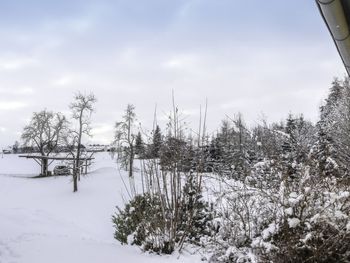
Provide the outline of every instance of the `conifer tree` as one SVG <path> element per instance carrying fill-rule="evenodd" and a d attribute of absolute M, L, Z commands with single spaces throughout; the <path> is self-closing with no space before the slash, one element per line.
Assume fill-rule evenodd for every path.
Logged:
<path fill-rule="evenodd" d="M 151 157 L 154 158 L 159 158 L 160 156 L 160 151 L 162 144 L 162 136 L 161 131 L 159 125 L 157 125 L 155 130 L 154 131 L 152 140 L 151 151 Z"/>
<path fill-rule="evenodd" d="M 140 159 L 144 158 L 145 152 L 145 145 L 142 138 L 141 132 L 139 131 L 136 137 L 135 142 L 135 154 L 137 154 Z"/>

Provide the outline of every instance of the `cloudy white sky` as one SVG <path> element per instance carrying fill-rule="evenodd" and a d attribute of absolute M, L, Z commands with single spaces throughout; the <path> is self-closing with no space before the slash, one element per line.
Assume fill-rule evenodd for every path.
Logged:
<path fill-rule="evenodd" d="M 214 130 L 225 116 L 241 111 L 247 123 L 253 123 L 264 114 L 269 121 L 279 121 L 290 113 L 303 113 L 310 120 L 317 120 L 319 106 L 335 76 L 343 77 L 345 72 L 334 45 L 313 1 L 297 0 L 290 1 L 272 0 L 146 0 L 66 0 L 56 1 L 34 0 L 0 0 L 0 149 L 19 139 L 22 130 L 34 111 L 45 109 L 67 113 L 74 91 L 93 92 L 98 99 L 94 116 L 94 142 L 106 143 L 112 140 L 114 123 L 121 118 L 122 113 L 128 103 L 134 104 L 139 121 L 150 128 L 152 121 L 154 108 L 157 103 L 159 121 L 171 107 L 171 93 L 173 89 L 178 106 L 188 117 L 189 125 L 197 126 L 199 108 L 208 97 L 208 124 L 210 130 Z"/>

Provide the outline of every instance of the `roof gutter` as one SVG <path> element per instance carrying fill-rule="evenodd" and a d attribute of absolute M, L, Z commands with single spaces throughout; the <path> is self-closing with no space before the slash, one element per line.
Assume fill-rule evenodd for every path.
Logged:
<path fill-rule="evenodd" d="M 350 77 L 350 32 L 349 28 L 350 12 L 350 1 L 346 0 L 316 0 L 318 7 L 323 18 L 326 24 L 339 53 L 348 74 Z"/>

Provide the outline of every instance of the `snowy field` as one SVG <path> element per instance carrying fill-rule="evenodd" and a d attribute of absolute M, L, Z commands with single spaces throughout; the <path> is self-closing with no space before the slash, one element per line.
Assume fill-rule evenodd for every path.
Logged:
<path fill-rule="evenodd" d="M 108 153 L 97 153 L 94 162 L 88 174 L 82 178 L 78 186 L 80 190 L 76 193 L 72 192 L 71 176 L 67 176 L 33 179 L 28 177 L 39 174 L 40 170 L 39 165 L 32 160 L 20 158 L 16 155 L 6 155 L 0 156 L 0 263 L 68 263 L 72 262 L 76 263 L 143 262 L 200 262 L 200 255 L 183 254 L 179 255 L 163 256 L 142 253 L 138 247 L 121 245 L 113 237 L 114 230 L 111 221 L 111 215 L 116 211 L 115 206 L 123 206 L 126 195 L 123 179 L 127 183 L 127 173 L 118 171 L 115 162 Z M 53 169 L 53 164 L 49 170 Z"/>

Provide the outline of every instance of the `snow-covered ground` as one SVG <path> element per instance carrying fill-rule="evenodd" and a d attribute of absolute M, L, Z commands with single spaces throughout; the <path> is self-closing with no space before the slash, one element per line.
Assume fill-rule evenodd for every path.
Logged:
<path fill-rule="evenodd" d="M 12 154 L 0 157 L 0 263 L 59 263 L 82 262 L 86 263 L 145 262 L 200 262 L 200 255 L 181 255 L 161 256 L 142 253 L 138 247 L 121 245 L 113 237 L 113 226 L 111 222 L 111 215 L 116 211 L 115 206 L 124 206 L 124 200 L 127 196 L 123 182 L 127 183 L 127 172 L 119 172 L 114 161 L 108 153 L 98 153 L 88 175 L 84 176 L 79 183 L 79 190 L 76 194 L 72 192 L 71 176 L 67 176 L 33 179 L 28 177 L 36 175 L 40 172 L 39 166 L 32 160 L 24 159 Z"/>

